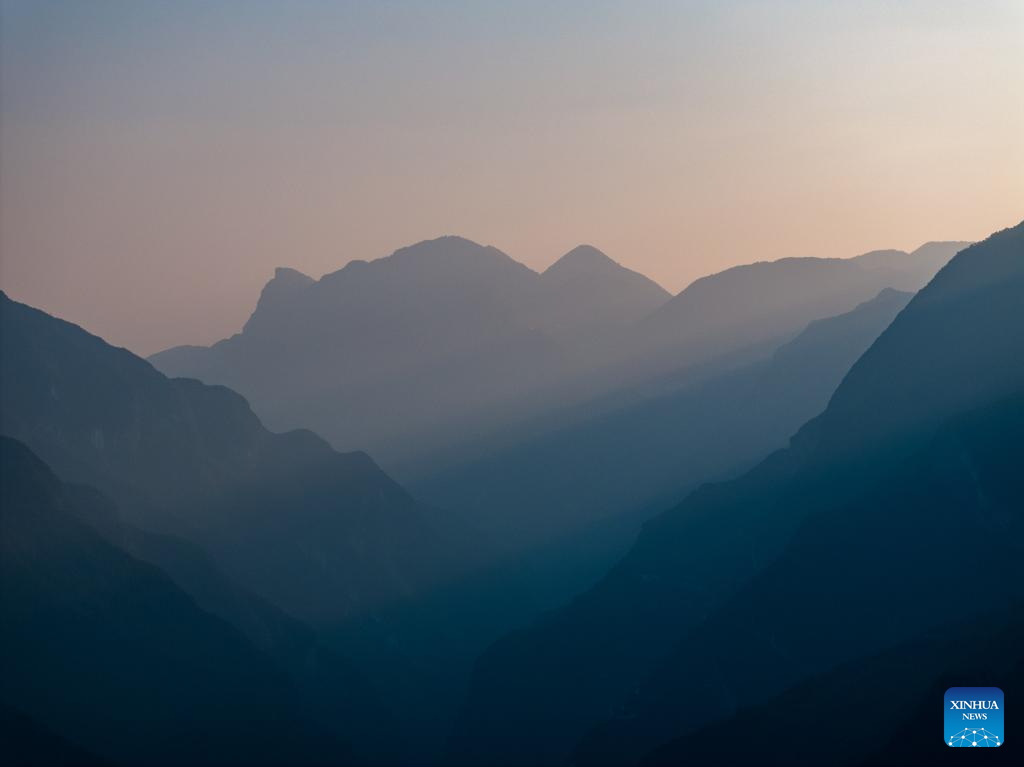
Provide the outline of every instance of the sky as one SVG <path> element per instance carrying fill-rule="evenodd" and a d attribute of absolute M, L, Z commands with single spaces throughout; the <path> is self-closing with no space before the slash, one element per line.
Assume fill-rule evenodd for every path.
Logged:
<path fill-rule="evenodd" d="M 14 298 L 38 306 L 143 355 L 180 343 L 208 343 L 239 331 L 276 266 L 291 266 L 318 278 L 354 259 L 373 259 L 420 240 L 453 233 L 496 247 L 539 271 L 579 243 L 589 243 L 676 293 L 697 277 L 741 263 L 791 256 L 850 256 L 876 248 L 911 249 L 931 239 L 977 239 L 1024 219 L 1024 2 L 1017 0 L 798 1 L 558 1 L 373 2 L 180 0 L 0 0 L 0 286 Z"/>

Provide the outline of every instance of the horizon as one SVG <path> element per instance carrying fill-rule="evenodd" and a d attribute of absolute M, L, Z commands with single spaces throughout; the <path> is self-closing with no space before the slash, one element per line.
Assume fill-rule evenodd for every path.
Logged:
<path fill-rule="evenodd" d="M 120 345 L 146 355 L 177 344 L 209 344 L 240 329 L 273 268 L 281 264 L 315 277 L 449 231 L 497 248 L 539 271 L 583 240 L 676 295 L 696 279 L 741 264 L 790 257 L 847 257 L 885 247 L 910 251 L 925 241 L 979 240 L 1017 216 L 1013 203 L 1024 197 L 1024 112 L 1013 94 L 1024 92 L 1024 64 L 1017 53 L 1024 8 L 1013 2 L 868 4 L 837 7 L 803 2 L 519 5 L 448 3 L 434 6 L 291 3 L 78 3 L 1 0 L 0 5 L 0 284 L 19 299 L 81 322 Z M 976 123 L 991 126 L 985 143 L 964 141 Z"/>
<path fill-rule="evenodd" d="M 187 343 L 174 344 L 147 352 L 141 352 L 127 346 L 123 346 L 136 355 L 146 358 L 179 347 L 198 347 L 207 346 L 242 332 L 245 322 L 255 310 L 263 288 L 273 280 L 279 270 L 289 271 L 310 279 L 316 284 L 324 278 L 341 271 L 348 265 L 355 262 L 370 263 L 389 258 L 401 250 L 444 239 L 461 239 L 483 248 L 493 248 L 522 266 L 540 276 L 569 253 L 579 248 L 592 248 L 619 266 L 646 278 L 667 292 L 671 298 L 677 296 L 697 282 L 741 267 L 774 262 L 795 258 L 825 258 L 848 260 L 873 253 L 893 250 L 909 255 L 928 245 L 954 243 L 968 246 L 977 241 L 961 240 L 929 240 L 912 249 L 878 249 L 846 256 L 817 257 L 813 256 L 784 256 L 774 259 L 765 259 L 734 264 L 717 271 L 697 276 L 678 291 L 670 291 L 653 278 L 622 263 L 590 243 L 582 242 L 557 257 L 547 265 L 537 267 L 527 264 L 493 243 L 477 242 L 461 235 L 449 233 L 405 245 L 385 255 L 363 259 L 351 259 L 340 266 L 317 275 L 311 274 L 283 263 L 273 267 L 269 276 L 254 296 L 247 314 L 236 329 L 228 332 L 223 338 L 216 338 L 208 343 L 198 344 Z M 115 345 L 119 344 L 94 331 L 74 318 L 35 304 L 9 292 L 5 285 L 0 284 L 0 291 L 16 302 L 44 311 L 56 318 L 73 323 Z"/>

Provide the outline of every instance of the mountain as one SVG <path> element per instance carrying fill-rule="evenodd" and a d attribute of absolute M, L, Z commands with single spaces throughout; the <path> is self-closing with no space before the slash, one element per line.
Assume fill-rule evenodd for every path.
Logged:
<path fill-rule="evenodd" d="M 1019 400 L 1024 388 L 1024 316 L 1017 310 L 1024 293 L 1024 227 L 1023 223 L 960 252 L 905 308 L 846 375 L 823 414 L 807 423 L 789 444 L 737 480 L 701 487 L 678 506 L 647 524 L 633 549 L 598 585 L 530 628 L 505 637 L 481 658 L 448 751 L 453 763 L 471 764 L 485 756 L 499 763 L 634 764 L 658 746 L 777 696 L 817 673 L 915 640 L 955 618 L 966 620 L 1021 598 L 1022 486 L 1015 467 L 1024 430 Z"/>
<path fill-rule="evenodd" d="M 1024 622 L 1020 604 L 1009 609 L 963 621 L 954 621 L 896 648 L 840 665 L 799 684 L 769 702 L 741 709 L 736 715 L 661 746 L 643 760 L 645 767 L 660 765 L 819 765 L 825 753 L 831 765 L 931 765 L 955 761 L 956 755 L 938 739 L 936 704 L 951 686 L 988 686 L 1015 689 L 1024 678 Z M 999 739 L 1016 738 L 1015 733 L 999 733 Z"/>
<path fill-rule="evenodd" d="M 645 318 L 602 336 L 597 342 L 575 344 L 558 380 L 517 402 L 503 404 L 504 421 L 500 429 L 468 434 L 458 446 L 433 457 L 433 463 L 409 477 L 413 482 L 458 469 L 485 455 L 599 418 L 638 401 L 692 387 L 764 360 L 811 322 L 847 312 L 886 289 L 915 292 L 967 242 L 928 243 L 912 253 L 900 251 L 877 251 L 850 259 L 790 258 L 741 266 L 700 279 Z"/>
<path fill-rule="evenodd" d="M 477 524 L 505 541 L 537 542 L 573 532 L 606 517 L 643 507 L 657 512 L 672 505 L 698 483 L 738 473 L 782 445 L 802 423 L 821 412 L 844 375 L 911 298 L 911 294 L 887 289 L 845 314 L 812 322 L 798 336 L 779 347 L 770 357 L 670 393 L 643 394 L 607 413 L 556 429 L 413 484 L 414 493 L 445 508 L 474 512 Z"/>
<path fill-rule="evenodd" d="M 150 358 L 163 373 L 226 385 L 244 394 L 271 429 L 313 428 L 341 450 L 366 449 L 406 481 L 450 469 L 467 460 L 545 429 L 546 423 L 581 405 L 593 416 L 611 393 L 669 374 L 692 376 L 694 367 L 715 361 L 714 372 L 762 358 L 813 320 L 846 312 L 887 288 L 916 291 L 962 243 L 933 243 L 912 254 L 892 250 L 855 259 L 789 259 L 740 267 L 698 281 L 674 298 L 643 276 L 624 268 L 591 246 L 577 246 L 540 275 L 498 251 L 454 236 L 414 244 L 373 262 L 355 261 L 315 282 L 292 270 L 278 269 L 241 333 L 209 347 L 176 347 Z"/>
<path fill-rule="evenodd" d="M 92 488 L 82 485 L 65 485 L 65 495 L 74 499 L 75 516 L 120 550 L 161 570 L 196 603 L 197 607 L 231 624 L 288 679 L 304 714 L 328 733 L 350 745 L 353 758 L 361 763 L 395 763 L 402 757 L 392 742 L 398 729 L 393 712 L 384 704 L 364 673 L 309 627 L 230 580 L 201 548 L 181 538 L 148 532 L 124 523 L 114 504 Z"/>
<path fill-rule="evenodd" d="M 269 433 L 242 398 L 228 389 L 187 379 L 167 379 L 148 363 L 74 326 L 2 296 L 0 300 L 0 344 L 5 358 L 0 380 L 0 430 L 24 442 L 67 481 L 92 485 L 115 502 L 124 520 L 135 527 L 188 540 L 201 546 L 230 579 L 296 617 L 317 625 L 332 625 L 390 602 L 432 589 L 476 566 L 483 544 L 463 526 L 414 500 L 362 453 L 339 454 L 311 432 Z"/>
<path fill-rule="evenodd" d="M 566 255 L 540 275 L 498 250 L 452 236 L 414 244 L 371 262 L 355 261 L 315 282 L 292 270 L 278 269 L 242 332 L 209 348 L 178 347 L 153 356 L 150 361 L 167 374 L 227 385 L 243 393 L 271 428 L 313 427 L 341 449 L 367 449 L 391 468 L 429 458 L 435 449 L 493 420 L 497 404 L 543 386 L 566 365 L 566 343 L 590 339 L 647 314 L 669 297 L 664 290 L 635 272 L 623 268 L 593 248 L 583 246 Z"/>
<path fill-rule="evenodd" d="M 102 767 L 109 763 L 89 753 L 42 726 L 21 712 L 4 705 L 0 705 L 0 739 L 5 757 L 16 764 L 35 767 L 59 765 L 73 765 L 77 767 Z"/>
<path fill-rule="evenodd" d="M 872 269 L 881 269 L 900 273 L 920 287 L 927 283 L 958 252 L 972 243 L 964 241 L 936 241 L 926 243 L 915 250 L 908 253 L 902 251 L 886 250 L 874 251 L 858 256 L 853 259 L 857 264 Z"/>
<path fill-rule="evenodd" d="M 1024 388 L 1016 395 L 950 418 L 901 459 L 883 453 L 884 468 L 859 460 L 808 479 L 801 475 L 782 497 L 783 510 L 805 515 L 777 558 L 683 638 L 640 684 L 615 717 L 594 728 L 577 750 L 578 764 L 631 764 L 669 738 L 684 738 L 706 724 L 732 716 L 742 707 L 759 705 L 797 685 L 838 666 L 936 634 L 953 636 L 958 622 L 977 620 L 987 613 L 1004 613 L 1024 596 L 1024 518 L 1024 486 L 1013 454 L 1024 435 Z M 875 690 L 886 697 L 900 682 L 892 679 Z M 1020 652 L 1002 654 L 998 660 L 1011 663 L 1024 658 Z M 827 491 L 809 489 L 808 482 L 830 482 Z M 970 539 L 957 535 L 951 545 L 951 531 L 967 527 Z M 680 702 L 679 687 L 685 686 L 692 696 Z"/>
<path fill-rule="evenodd" d="M 668 359 L 672 364 L 718 354 L 725 350 L 744 350 L 798 331 L 810 321 L 847 312 L 887 288 L 913 292 L 919 290 L 957 252 L 970 244 L 964 242 L 928 243 L 912 253 L 892 250 L 876 251 L 853 258 L 786 258 L 771 262 L 760 262 L 736 267 L 697 280 L 639 325 L 634 355 L 642 370 L 664 370 Z"/>
<path fill-rule="evenodd" d="M 597 334 L 613 331 L 642 319 L 670 299 L 671 295 L 656 283 L 641 274 L 623 267 L 593 246 L 581 245 L 565 254 L 540 275 L 538 293 L 529 314 L 536 325 L 560 340 L 569 342 Z"/>
<path fill-rule="evenodd" d="M 285 763 L 332 764 L 347 760 L 347 748 L 307 721 L 289 680 L 235 629 L 201 609 L 162 572 L 110 544 L 78 517 L 78 492 L 61 483 L 22 443 L 0 437 L 0 491 L 2 498 L 0 549 L 0 650 L 4 682 L 0 692 L 6 728 L 11 717 L 22 720 L 15 746 L 28 761 L 45 756 L 75 758 L 91 753 L 115 763 L 147 764 Z"/>

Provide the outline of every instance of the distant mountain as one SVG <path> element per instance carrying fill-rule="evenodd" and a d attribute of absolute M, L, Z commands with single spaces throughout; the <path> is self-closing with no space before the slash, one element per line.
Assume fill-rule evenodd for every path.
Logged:
<path fill-rule="evenodd" d="M 850 259 L 790 258 L 735 267 L 697 280 L 639 325 L 634 356 L 646 368 L 661 370 L 669 365 L 757 346 L 796 332 L 812 320 L 844 313 L 888 288 L 913 292 L 924 286 L 940 268 L 969 243 L 963 242 L 928 243 L 912 253 L 892 250 L 876 251 Z"/>
<path fill-rule="evenodd" d="M 821 412 L 844 375 L 911 298 L 911 294 L 887 289 L 844 315 L 815 321 L 767 358 L 680 390 L 636 398 L 607 413 L 547 432 L 412 485 L 417 495 L 445 507 L 473 512 L 476 523 L 506 541 L 540 541 L 567 534 L 604 517 L 646 507 L 650 513 L 670 507 L 697 484 L 743 470 L 781 446 L 802 423 Z"/>
<path fill-rule="evenodd" d="M 847 374 L 823 414 L 804 426 L 790 444 L 735 481 L 701 487 L 676 508 L 648 523 L 632 551 L 594 588 L 526 630 L 505 637 L 478 662 L 470 692 L 451 741 L 450 761 L 470 765 L 484 757 L 504 764 L 634 764 L 658 746 L 777 696 L 819 672 L 913 641 L 948 622 L 1006 608 L 1021 597 L 1024 490 L 1016 465 L 1024 430 L 1021 406 L 1024 376 L 1024 227 L 1023 223 L 960 252 L 912 301 Z"/>
<path fill-rule="evenodd" d="M 591 247 L 582 246 L 567 254 L 541 276 L 493 247 L 484 247 L 459 237 L 443 237 L 401 249 L 388 257 L 369 262 L 355 261 L 315 282 L 291 270 L 279 269 L 265 288 L 256 309 L 240 334 L 207 348 L 180 347 L 152 356 L 153 364 L 170 376 L 186 376 L 229 386 L 243 393 L 271 428 L 313 427 L 342 449 L 367 449 L 390 467 L 425 458 L 434 449 L 492 419 L 497 404 L 545 386 L 567 365 L 565 343 L 586 341 L 644 316 L 670 297 L 663 289 L 640 275 L 622 267 Z"/>
<path fill-rule="evenodd" d="M 21 443 L 0 437 L 0 528 L 0 658 L 3 668 L 0 696 L 5 727 L 18 720 L 18 738 L 4 745 L 5 757 L 28 763 L 45 758 L 88 759 L 88 753 L 123 764 L 284 764 L 332 764 L 347 760 L 347 748 L 305 719 L 298 696 L 285 675 L 226 623 L 202 610 L 160 570 L 136 559 L 110 544 L 78 516 L 79 493 L 63 484 Z"/>
<path fill-rule="evenodd" d="M 958 252 L 972 244 L 966 241 L 936 241 L 927 243 L 908 253 L 902 251 L 884 250 L 869 252 L 853 259 L 859 265 L 873 269 L 881 269 L 898 272 L 904 275 L 919 287 L 925 284 Z"/>
<path fill-rule="evenodd" d="M 568 341 L 622 328 L 647 316 L 671 298 L 671 294 L 642 274 L 626 269 L 592 246 L 581 245 L 568 252 L 541 274 L 537 296 L 529 312 L 533 324 L 560 339 Z"/>
<path fill-rule="evenodd" d="M 295 616 L 318 625 L 337 623 L 386 603 L 422 593 L 473 568 L 486 546 L 452 519 L 416 502 L 362 453 L 338 454 L 311 432 L 276 434 L 266 431 L 241 397 L 229 390 L 186 379 L 168 380 L 148 363 L 74 326 L 2 296 L 0 300 L 0 343 L 5 357 L 0 380 L 0 431 L 25 442 L 67 480 L 92 485 L 115 501 L 125 520 L 135 526 L 198 543 L 233 580 Z"/>
<path fill-rule="evenodd" d="M 591 246 L 579 246 L 539 275 L 498 250 L 455 237 L 444 237 L 411 246 L 372 262 L 357 261 L 314 282 L 292 270 L 279 269 L 242 332 L 211 347 L 177 347 L 151 357 L 162 372 L 229 386 L 245 395 L 270 428 L 312 427 L 340 449 L 366 449 L 406 480 L 450 470 L 469 459 L 539 433 L 579 406 L 595 416 L 609 397 L 666 375 L 691 379 L 702 365 L 714 374 L 761 359 L 813 320 L 844 313 L 888 288 L 914 292 L 964 243 L 932 243 L 911 254 L 889 250 L 851 259 L 789 259 L 740 267 L 699 280 L 675 298 L 641 275 L 624 268 Z"/>

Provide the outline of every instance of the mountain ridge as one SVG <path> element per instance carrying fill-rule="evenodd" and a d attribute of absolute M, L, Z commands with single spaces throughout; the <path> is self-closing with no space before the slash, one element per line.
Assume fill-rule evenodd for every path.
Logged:
<path fill-rule="evenodd" d="M 308 285 L 304 280 L 292 300 L 260 302 L 242 333 L 203 349 L 176 347 L 149 357 L 165 374 L 224 384 L 245 394 L 261 418 L 274 430 L 311 427 L 340 449 L 366 449 L 405 481 L 435 472 L 459 460 L 474 441 L 502 440 L 507 429 L 668 375 L 689 376 L 700 365 L 743 364 L 769 352 L 812 320 L 848 311 L 886 287 L 915 290 L 922 281 L 908 265 L 868 269 L 853 259 L 789 259 L 739 267 L 696 281 L 676 297 L 587 244 L 572 249 L 540 274 L 495 248 L 452 235 L 414 244 L 374 261 L 354 261 Z M 938 256 L 952 256 L 951 245 Z"/>
<path fill-rule="evenodd" d="M 166 374 L 225 384 L 245 394 L 271 428 L 313 427 L 341 449 L 366 448 L 390 468 L 411 453 L 429 453 L 429 445 L 446 439 L 463 413 L 495 413 L 498 403 L 544 384 L 566 365 L 567 339 L 594 338 L 645 313 L 668 296 L 659 286 L 622 267 L 562 270 L 539 274 L 496 249 L 454 236 L 424 241 L 372 261 L 354 261 L 293 293 L 289 301 L 261 300 L 242 333 L 203 349 L 176 347 L 149 357 Z"/>
<path fill-rule="evenodd" d="M 556 530 L 559 523 L 568 525 L 575 515 L 577 523 L 645 507 L 656 512 L 673 505 L 697 483 L 728 477 L 782 445 L 803 422 L 820 413 L 848 368 L 910 300 L 911 294 L 888 289 L 845 314 L 814 321 L 798 335 L 778 348 L 771 356 L 682 389 L 638 397 L 606 413 L 568 423 L 552 432 L 526 439 L 453 470 L 452 474 L 435 476 L 410 485 L 417 494 L 446 508 L 476 510 L 476 518 L 491 519 L 503 541 L 518 538 L 532 517 L 537 528 Z M 573 448 L 586 444 L 585 459 Z M 681 423 L 688 425 L 682 433 L 676 426 Z"/>
<path fill-rule="evenodd" d="M 869 548 L 874 538 L 862 529 L 844 536 L 827 527 L 827 511 L 862 485 L 885 480 L 885 466 L 902 466 L 928 448 L 930 423 L 910 442 L 899 436 L 892 449 L 845 464 L 848 454 L 834 451 L 821 433 L 843 431 L 828 415 L 838 392 L 824 412 L 797 431 L 790 443 L 735 480 L 701 486 L 680 505 L 648 522 L 633 548 L 598 585 L 540 621 L 499 641 L 479 660 L 459 724 L 453 730 L 450 759 L 468 765 L 483 753 L 501 752 L 504 763 L 630 764 L 669 738 L 731 712 L 737 703 L 756 702 L 755 692 L 773 690 L 803 669 L 799 658 L 811 651 L 794 627 L 805 626 L 818 612 L 804 612 L 805 623 L 798 623 L 799 606 L 779 603 L 785 595 L 813 592 L 812 603 L 826 609 L 829 600 L 814 590 L 826 579 L 809 576 L 770 588 L 768 578 L 756 593 L 743 590 L 783 559 L 793 567 L 810 562 L 832 567 L 830 599 L 859 594 L 840 581 L 843 572 L 851 572 L 849 547 Z M 898 316 L 856 363 L 839 389 L 895 338 L 914 349 L 919 329 L 942 337 L 951 327 L 964 326 L 970 342 L 944 347 L 945 353 L 971 347 L 966 354 L 951 354 L 945 371 L 957 379 L 935 383 L 956 393 L 963 381 L 975 380 L 973 403 L 981 407 L 1001 397 L 1008 379 L 1024 390 L 1024 371 L 1014 363 L 1003 373 L 1006 360 L 1018 360 L 1022 355 L 1019 313 L 1013 308 L 1024 294 L 1023 224 L 962 251 Z M 969 311 L 947 312 L 942 326 L 917 321 L 920 307 L 932 304 L 948 275 L 987 271 L 989 261 L 1013 264 L 1013 291 L 975 294 Z M 787 549 L 809 519 L 829 534 L 826 544 L 804 546 L 805 556 L 785 559 Z M 963 471 L 944 472 L 956 491 L 921 493 L 932 503 L 966 502 Z M 985 477 L 985 487 L 1006 511 L 1006 473 Z M 889 574 L 903 561 L 890 555 L 897 543 L 915 541 L 909 534 L 883 538 Z M 851 646 L 836 639 L 814 649 L 816 663 Z M 926 626 L 920 609 L 907 606 L 904 633 Z M 930 487 L 909 471 L 891 478 L 896 487 Z M 905 590 L 925 605 L 916 576 Z M 924 341 L 921 354 L 932 360 L 939 346 Z M 875 367 L 867 380 L 884 382 L 891 377 Z M 870 405 L 881 419 L 890 411 L 877 400 Z M 878 639 L 877 631 L 861 639 L 865 651 Z M 784 634 L 768 612 L 790 622 Z M 922 571 L 930 574 L 935 563 L 922 555 Z M 858 524 L 853 512 L 841 516 L 848 527 Z M 953 415 L 965 408 L 964 401 L 952 399 Z M 1001 331 L 988 343 L 994 319 Z M 981 441 L 976 449 L 991 452 L 990 442 Z M 907 508 L 927 509 L 919 498 Z M 907 514 L 898 530 L 911 525 Z M 680 698 L 686 689 L 699 693 Z"/>
<path fill-rule="evenodd" d="M 0 295 L 0 334 L 5 356 L 0 389 L 0 431 L 23 441 L 70 481 L 94 486 L 113 499 L 131 524 L 200 543 L 235 580 L 296 616 L 315 622 L 358 612 L 383 599 L 404 598 L 412 590 L 446 579 L 476 560 L 468 531 L 412 498 L 363 452 L 338 453 L 316 434 L 301 429 L 277 435 L 266 430 L 242 396 L 224 386 L 209 386 L 192 379 L 168 379 L 147 362 L 73 325 L 11 300 Z M 277 536 L 302 520 L 320 533 L 300 557 L 293 538 Z M 346 584 L 337 590 L 322 588 L 324 579 Z M 313 591 L 302 585 L 303 578 L 321 585 Z M 313 550 L 323 551 L 323 559 L 310 559 Z M 276 514 L 276 508 L 293 510 L 290 515 Z M 428 541 L 439 547 L 425 552 Z"/>

